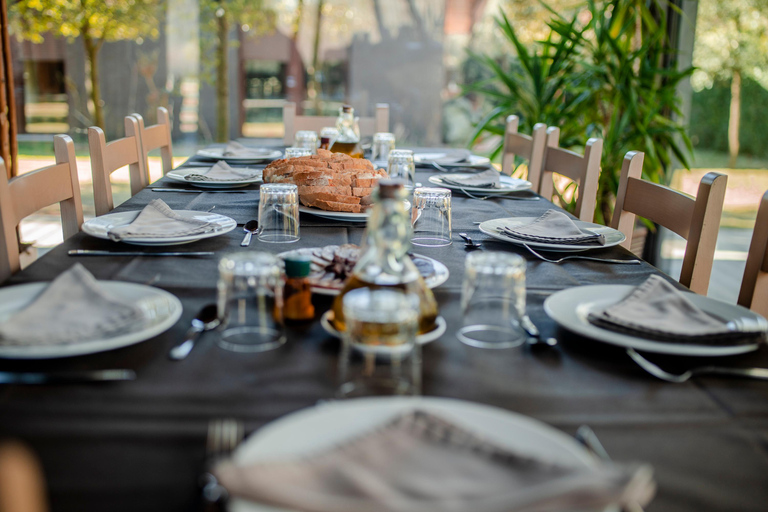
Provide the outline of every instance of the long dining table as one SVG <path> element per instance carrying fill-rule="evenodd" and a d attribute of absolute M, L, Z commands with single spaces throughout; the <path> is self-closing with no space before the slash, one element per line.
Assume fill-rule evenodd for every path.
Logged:
<path fill-rule="evenodd" d="M 69 257 L 70 249 L 159 251 L 164 248 L 135 247 L 78 233 L 11 278 L 4 286 L 51 280 L 79 261 L 98 279 L 150 283 L 179 297 L 184 308 L 180 320 L 166 332 L 135 345 L 96 354 L 49 360 L 0 360 L 0 371 L 42 371 L 126 368 L 136 371 L 135 381 L 61 385 L 0 385 L 0 439 L 20 438 L 34 450 L 43 465 L 52 511 L 195 511 L 201 502 L 198 480 L 206 462 L 205 442 L 210 419 L 230 417 L 242 420 L 248 435 L 277 418 L 334 397 L 340 341 L 326 334 L 317 318 L 331 306 L 331 298 L 315 294 L 316 321 L 289 326 L 287 344 L 276 350 L 260 353 L 234 353 L 217 347 L 214 332 L 205 333 L 186 361 L 175 362 L 166 357 L 170 348 L 181 340 L 200 307 L 216 301 L 217 263 L 225 253 L 240 251 L 280 252 L 297 248 L 360 242 L 365 225 L 301 213 L 301 240 L 293 244 L 266 244 L 255 239 L 249 248 L 241 248 L 242 225 L 257 216 L 259 187 L 250 185 L 237 193 L 153 191 L 157 187 L 192 188 L 164 177 L 116 208 L 115 212 L 138 210 L 157 197 L 174 209 L 209 211 L 235 218 L 239 227 L 229 233 L 173 248 L 182 251 L 214 251 L 209 257 Z M 590 425 L 614 461 L 645 461 L 653 466 L 659 490 L 646 511 L 768 511 L 768 381 L 699 377 L 678 385 L 658 380 L 637 366 L 620 347 L 587 339 L 561 329 L 543 312 L 544 299 L 563 289 L 590 284 L 640 284 L 651 274 L 664 274 L 649 264 L 621 265 L 576 260 L 555 264 L 542 261 L 516 246 L 489 238 L 478 230 L 477 222 L 500 217 L 535 217 L 556 206 L 545 199 L 522 201 L 502 197 L 483 200 L 452 194 L 453 245 L 436 248 L 419 247 L 417 252 L 444 262 L 451 274 L 446 282 L 433 290 L 448 329 L 440 339 L 423 347 L 423 395 L 478 402 L 526 415 L 573 435 L 580 425 Z M 517 252 L 527 259 L 527 312 L 544 336 L 555 336 L 560 342 L 555 348 L 534 349 L 525 345 L 498 351 L 463 346 L 454 335 L 461 322 L 460 297 L 467 251 L 456 233 L 466 232 L 486 250 Z M 718 364 L 738 366 L 768 366 L 768 351 L 764 346 L 752 353 L 716 359 Z M 647 355 L 663 368 L 682 369 L 712 362 L 707 358 Z M 630 258 L 628 251 L 617 247 L 590 251 L 597 257 Z M 434 171 L 419 168 L 416 180 L 425 184 Z"/>

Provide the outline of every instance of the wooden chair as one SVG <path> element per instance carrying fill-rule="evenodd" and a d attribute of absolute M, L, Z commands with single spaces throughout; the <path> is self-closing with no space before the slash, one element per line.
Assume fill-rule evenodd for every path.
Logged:
<path fill-rule="evenodd" d="M 622 245 L 629 249 L 634 228 L 636 214 L 669 229 L 687 240 L 679 282 L 697 293 L 705 295 L 708 289 L 714 257 L 727 180 L 727 175 L 713 172 L 708 173 L 701 179 L 696 198 L 661 185 L 641 179 L 644 153 L 631 150 L 625 155 L 611 227 L 620 230 L 627 238 Z"/>
<path fill-rule="evenodd" d="M 114 208 L 110 179 L 111 174 L 118 169 L 128 165 L 130 174 L 131 195 L 135 195 L 147 185 L 149 180 L 146 165 L 139 137 L 139 124 L 137 118 L 128 115 L 125 119 L 126 137 L 106 143 L 104 132 L 98 127 L 89 127 L 88 136 L 93 182 L 95 210 L 97 216 L 104 215 Z"/>
<path fill-rule="evenodd" d="M 544 123 L 538 123 L 533 127 L 533 131 L 531 136 L 518 133 L 519 117 L 515 115 L 511 115 L 506 118 L 506 124 L 502 156 L 502 173 L 511 176 L 515 169 L 514 164 L 515 156 L 519 156 L 528 160 L 528 169 L 527 180 L 531 182 L 533 192 L 539 193 L 544 156 L 546 145 L 546 132 L 547 128 Z"/>
<path fill-rule="evenodd" d="M 547 130 L 547 145 L 544 157 L 539 194 L 548 199 L 552 197 L 554 192 L 554 172 L 575 181 L 578 187 L 575 215 L 582 221 L 592 222 L 596 205 L 600 170 L 600 165 L 603 143 L 602 139 L 590 138 L 586 143 L 584 155 L 558 147 L 559 141 L 559 128 L 550 126 Z"/>
<path fill-rule="evenodd" d="M 287 146 L 291 146 L 294 142 L 295 132 L 302 130 L 309 130 L 319 132 L 323 127 L 332 126 L 336 126 L 337 116 L 300 116 L 296 114 L 296 104 L 288 101 L 283 107 L 283 120 L 285 129 L 283 142 Z M 359 125 L 361 136 L 371 136 L 376 133 L 389 131 L 389 104 L 376 104 L 376 112 L 374 117 L 360 117 L 359 121 Z"/>
<path fill-rule="evenodd" d="M 56 164 L 23 174 L 8 180 L 4 164 L 0 158 L 0 217 L 2 228 L 0 235 L 0 281 L 4 281 L 12 274 L 20 269 L 20 255 L 17 228 L 22 219 L 42 208 L 58 203 L 60 204 L 63 235 L 65 240 L 79 231 L 83 222 L 83 213 L 73 139 L 66 135 L 56 135 L 54 139 L 54 149 Z"/>
<path fill-rule="evenodd" d="M 162 161 L 162 167 L 164 175 L 173 169 L 172 138 L 172 126 L 168 110 L 163 107 L 158 107 L 157 112 L 157 124 L 145 128 L 143 117 L 139 114 L 135 113 L 131 115 L 138 121 L 138 135 L 141 145 L 144 164 L 147 171 L 147 176 L 149 174 L 148 155 L 153 150 L 160 149 L 160 153 Z"/>
<path fill-rule="evenodd" d="M 764 317 L 768 317 L 768 191 L 762 197 L 758 212 L 751 242 L 746 260 L 746 264 L 737 304 L 751 309 Z"/>

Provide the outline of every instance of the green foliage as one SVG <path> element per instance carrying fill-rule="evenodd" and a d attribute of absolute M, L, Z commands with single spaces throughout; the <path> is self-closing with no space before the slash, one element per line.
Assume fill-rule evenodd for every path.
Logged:
<path fill-rule="evenodd" d="M 602 223 L 610 220 L 624 154 L 631 149 L 645 152 L 644 177 L 657 182 L 667 183 L 673 156 L 687 168 L 690 144 L 683 126 L 671 118 L 680 111 L 676 90 L 678 83 L 692 73 L 691 69 L 680 71 L 666 65 L 674 56 L 666 39 L 665 17 L 656 5 L 632 0 L 587 0 L 583 11 L 567 19 L 555 12 L 548 24 L 550 32 L 546 38 L 528 48 L 522 45 L 504 14 L 496 21 L 517 55 L 501 63 L 487 56 L 472 56 L 494 72 L 493 78 L 466 88 L 481 95 L 493 106 L 479 124 L 473 142 L 487 135 L 503 135 L 503 119 L 512 113 L 523 117 L 523 132 L 529 132 L 536 122 L 560 126 L 562 147 L 578 148 L 591 136 L 603 137 L 604 143 L 596 219 Z M 501 145 L 492 152 L 497 156 Z"/>

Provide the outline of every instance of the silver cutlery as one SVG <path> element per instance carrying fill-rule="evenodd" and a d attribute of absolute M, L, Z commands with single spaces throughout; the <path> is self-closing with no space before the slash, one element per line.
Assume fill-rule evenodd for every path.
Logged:
<path fill-rule="evenodd" d="M 640 367 L 650 374 L 664 381 L 675 383 L 682 383 L 697 375 L 715 375 L 756 379 L 761 380 L 768 380 L 768 368 L 737 368 L 710 366 L 704 366 L 690 369 L 680 374 L 673 374 L 662 369 L 642 356 L 632 348 L 627 348 L 626 352 Z"/>
<path fill-rule="evenodd" d="M 170 252 L 152 252 L 130 251 L 87 250 L 80 249 L 67 251 L 69 256 L 145 256 L 149 257 L 172 256 L 205 256 L 214 255 L 215 253 L 211 251 Z"/>
<path fill-rule="evenodd" d="M 527 314 L 521 317 L 520 324 L 523 329 L 528 335 L 526 342 L 529 346 L 544 346 L 553 347 L 558 344 L 558 340 L 554 337 L 542 338 L 540 332 Z"/>
<path fill-rule="evenodd" d="M 210 420 L 208 427 L 206 450 L 207 466 L 211 467 L 231 454 L 243 440 L 244 430 L 242 422 L 231 418 Z M 226 490 L 212 473 L 205 471 L 200 480 L 203 499 L 208 503 L 222 505 L 226 502 L 228 495 Z"/>
<path fill-rule="evenodd" d="M 192 325 L 185 335 L 184 341 L 173 347 L 169 352 L 168 356 L 171 360 L 178 361 L 185 359 L 194 347 L 197 340 L 202 333 L 217 328 L 220 323 L 216 304 L 208 304 L 202 308 L 191 322 Z"/>
<path fill-rule="evenodd" d="M 0 372 L 0 384 L 33 384 L 37 385 L 48 384 L 64 384 L 94 382 L 127 381 L 135 380 L 136 376 L 134 370 L 122 369 L 106 369 L 108 370 L 76 371 L 36 372 Z"/>
<path fill-rule="evenodd" d="M 558 264 L 564 261 L 576 259 L 593 261 L 612 264 L 642 264 L 641 260 L 627 259 L 614 259 L 593 257 L 578 255 L 570 255 L 562 257 L 558 259 L 552 259 L 545 257 L 533 249 L 528 244 L 523 244 L 524 247 L 536 257 L 544 261 L 551 263 Z"/>
<path fill-rule="evenodd" d="M 476 249 L 481 248 L 482 244 L 474 242 L 471 237 L 465 233 L 459 233 L 460 238 L 464 239 L 465 244 L 465 248 L 470 249 Z"/>
<path fill-rule="evenodd" d="M 479 195 L 475 195 L 463 188 L 459 188 L 460 191 L 471 198 L 480 200 L 497 199 L 495 198 L 505 199 L 525 201 L 537 201 L 541 198 L 537 196 L 525 197 L 527 196 L 519 196 L 511 195 L 518 191 L 511 191 L 502 193 L 494 194 L 488 194 L 483 196 Z"/>
<path fill-rule="evenodd" d="M 240 245 L 243 247 L 248 247 L 251 241 L 252 235 L 258 232 L 258 220 L 250 220 L 245 224 L 243 228 L 246 234 L 242 241 Z"/>
<path fill-rule="evenodd" d="M 168 192 L 191 193 L 244 193 L 249 192 L 246 190 L 234 190 L 226 189 L 228 190 L 210 189 L 192 189 L 172 188 L 150 187 L 150 189 L 156 192 Z"/>

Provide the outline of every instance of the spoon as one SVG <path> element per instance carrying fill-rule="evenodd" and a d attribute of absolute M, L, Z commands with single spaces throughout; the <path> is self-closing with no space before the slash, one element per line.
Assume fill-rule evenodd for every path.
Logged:
<path fill-rule="evenodd" d="M 218 327 L 220 321 L 217 316 L 217 306 L 214 304 L 208 304 L 202 308 L 191 322 L 191 327 L 187 332 L 183 342 L 175 346 L 170 350 L 168 355 L 170 359 L 177 361 L 183 360 L 188 356 L 195 344 L 200 334 L 204 332 Z"/>
<path fill-rule="evenodd" d="M 465 244 L 465 248 L 470 249 L 475 249 L 480 248 L 482 244 L 478 243 L 476 243 L 465 233 L 459 233 L 459 236 L 464 240 Z"/>
<path fill-rule="evenodd" d="M 244 226 L 244 230 L 246 234 L 243 240 L 240 245 L 243 247 L 248 247 L 251 241 L 252 235 L 257 233 L 258 227 L 258 220 L 249 220 Z"/>
<path fill-rule="evenodd" d="M 529 335 L 525 342 L 530 346 L 542 346 L 553 347 L 558 344 L 558 340 L 552 337 L 548 338 L 542 338 L 540 332 L 527 315 L 525 315 L 520 319 L 520 324 L 523 329 Z"/>

